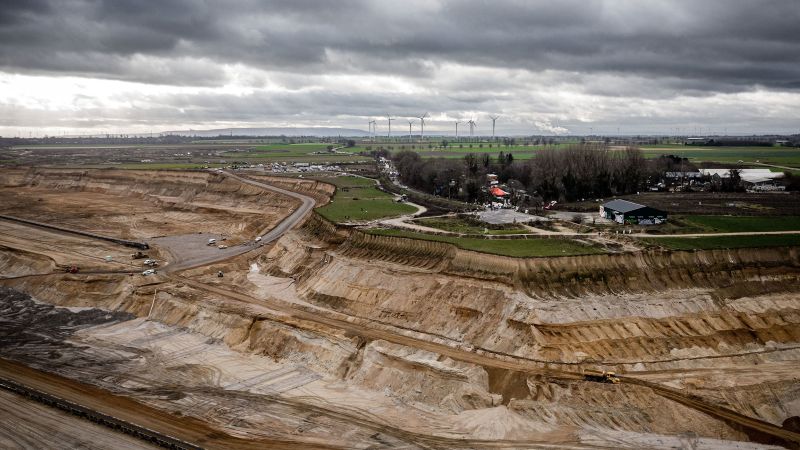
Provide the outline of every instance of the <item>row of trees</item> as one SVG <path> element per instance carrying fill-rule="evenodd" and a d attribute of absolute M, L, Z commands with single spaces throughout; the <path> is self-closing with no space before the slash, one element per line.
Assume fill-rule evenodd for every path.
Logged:
<path fill-rule="evenodd" d="M 538 152 L 535 158 L 523 162 L 514 160 L 513 154 L 500 152 L 495 158 L 487 154 L 468 154 L 462 159 L 422 159 L 416 152 L 402 151 L 394 155 L 393 159 L 402 181 L 406 184 L 429 193 L 457 198 L 467 201 L 485 201 L 488 196 L 484 189 L 487 185 L 487 174 L 497 174 L 498 180 L 514 190 L 523 192 L 530 197 L 564 201 L 636 192 L 642 188 L 655 167 L 646 160 L 640 148 L 631 147 L 621 150 L 611 150 L 603 144 L 576 144 L 568 146 L 547 147 Z"/>

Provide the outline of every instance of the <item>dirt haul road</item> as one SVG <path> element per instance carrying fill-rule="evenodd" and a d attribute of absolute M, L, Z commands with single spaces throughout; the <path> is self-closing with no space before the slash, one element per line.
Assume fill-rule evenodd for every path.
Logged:
<path fill-rule="evenodd" d="M 265 245 L 278 239 L 286 232 L 300 223 L 313 208 L 315 204 L 314 199 L 305 195 L 252 180 L 244 178 L 229 172 L 221 172 L 226 176 L 241 182 L 300 200 L 301 204 L 297 209 L 293 210 L 291 214 L 271 229 L 262 230 L 260 243 Z M 226 252 L 188 260 L 184 260 L 171 264 L 165 268 L 165 272 L 174 272 L 208 265 L 233 258 L 258 248 L 251 244 L 246 244 L 232 248 L 228 248 Z"/>

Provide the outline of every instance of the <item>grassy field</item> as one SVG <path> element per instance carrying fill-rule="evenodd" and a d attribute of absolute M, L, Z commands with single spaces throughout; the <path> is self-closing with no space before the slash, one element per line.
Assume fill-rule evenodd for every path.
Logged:
<path fill-rule="evenodd" d="M 778 216 L 750 217 L 728 216 L 708 216 L 699 215 L 695 216 L 681 216 L 680 220 L 685 223 L 704 232 L 752 232 L 775 231 L 800 231 L 800 217 L 796 216 Z"/>
<path fill-rule="evenodd" d="M 506 256 L 519 257 L 538 257 L 569 256 L 605 253 L 603 249 L 574 241 L 558 239 L 517 239 L 493 240 L 474 238 L 464 238 L 426 234 L 402 230 L 386 229 L 368 231 L 373 234 L 443 242 L 453 244 L 463 249 Z"/>
<path fill-rule="evenodd" d="M 416 212 L 416 208 L 407 204 L 394 202 L 393 195 L 377 190 L 373 180 L 357 177 L 320 178 L 324 181 L 337 185 L 337 190 L 331 202 L 327 205 L 317 209 L 317 212 L 330 221 L 338 223 L 345 222 L 371 220 L 408 214 Z"/>
<path fill-rule="evenodd" d="M 503 229 L 488 229 L 484 226 L 472 223 L 459 217 L 435 217 L 415 220 L 416 224 L 451 232 L 465 234 L 487 234 L 492 235 L 515 234 L 525 234 L 528 230 L 520 225 L 513 226 Z"/>
<path fill-rule="evenodd" d="M 671 154 L 688 158 L 694 162 L 738 163 L 739 160 L 749 163 L 758 162 L 800 168 L 800 149 L 780 147 L 702 147 L 686 146 L 678 144 L 660 144 L 641 147 L 646 158 L 655 158 L 664 154 Z M 377 144 L 372 147 L 376 148 L 382 145 L 394 152 L 405 150 L 413 150 L 420 154 L 423 158 L 463 158 L 465 154 L 473 153 L 477 155 L 488 154 L 492 157 L 496 157 L 499 152 L 512 153 L 516 160 L 525 160 L 533 158 L 545 146 L 541 145 L 526 146 L 522 145 L 505 146 L 501 144 L 492 143 L 491 149 L 488 143 L 469 143 L 457 144 L 452 144 L 447 148 L 430 148 L 426 145 L 415 144 L 413 149 L 411 144 L 393 144 Z"/>
<path fill-rule="evenodd" d="M 643 146 L 642 150 L 647 158 L 655 158 L 664 154 L 670 154 L 687 158 L 694 162 L 706 162 L 737 163 L 741 160 L 747 163 L 757 162 L 796 167 L 800 167 L 800 149 L 784 147 L 699 147 L 677 146 Z"/>
<path fill-rule="evenodd" d="M 716 249 L 747 248 L 769 247 L 800 246 L 800 234 L 791 234 L 789 235 L 763 235 L 739 236 L 684 237 L 652 238 L 642 239 L 650 244 L 659 245 L 673 250 Z"/>

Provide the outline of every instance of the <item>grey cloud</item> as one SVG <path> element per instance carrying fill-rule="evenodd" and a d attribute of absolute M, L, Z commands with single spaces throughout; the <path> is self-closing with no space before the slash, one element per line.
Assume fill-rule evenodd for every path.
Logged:
<path fill-rule="evenodd" d="M 269 2 L 245 0 L 217 3 L 175 0 L 157 2 L 73 0 L 49 3 L 41 1 L 5 3 L 0 16 L 0 67 L 17 72 L 43 71 L 92 74 L 103 77 L 169 84 L 189 84 L 197 82 L 188 70 L 175 69 L 170 77 L 154 77 L 145 69 L 112 61 L 144 56 L 160 58 L 185 58 L 172 65 L 188 64 L 186 58 L 208 58 L 219 63 L 237 63 L 273 71 L 395 74 L 422 79 L 432 77 L 432 66 L 447 62 L 492 67 L 571 71 L 585 73 L 612 73 L 684 79 L 688 90 L 719 92 L 763 86 L 778 89 L 797 89 L 800 79 L 800 33 L 796 29 L 800 14 L 796 0 L 634 1 L 630 0 L 546 1 L 444 1 L 387 9 L 366 0 Z M 210 77 L 200 84 L 211 82 L 224 83 L 217 77 Z"/>

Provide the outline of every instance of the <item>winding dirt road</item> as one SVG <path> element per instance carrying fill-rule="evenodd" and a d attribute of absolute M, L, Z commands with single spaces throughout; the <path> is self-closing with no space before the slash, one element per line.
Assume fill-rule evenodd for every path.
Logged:
<path fill-rule="evenodd" d="M 305 195 L 242 177 L 229 172 L 222 172 L 222 174 L 243 183 L 251 185 L 297 199 L 301 202 L 300 206 L 275 227 L 265 229 L 260 232 L 261 238 L 260 244 L 266 245 L 278 239 L 285 233 L 300 223 L 313 208 L 315 204 L 314 199 Z M 172 273 L 184 270 L 208 265 L 230 259 L 258 248 L 258 246 L 245 244 L 229 248 L 223 253 L 216 253 L 208 256 L 179 261 L 166 266 L 163 272 Z"/>

